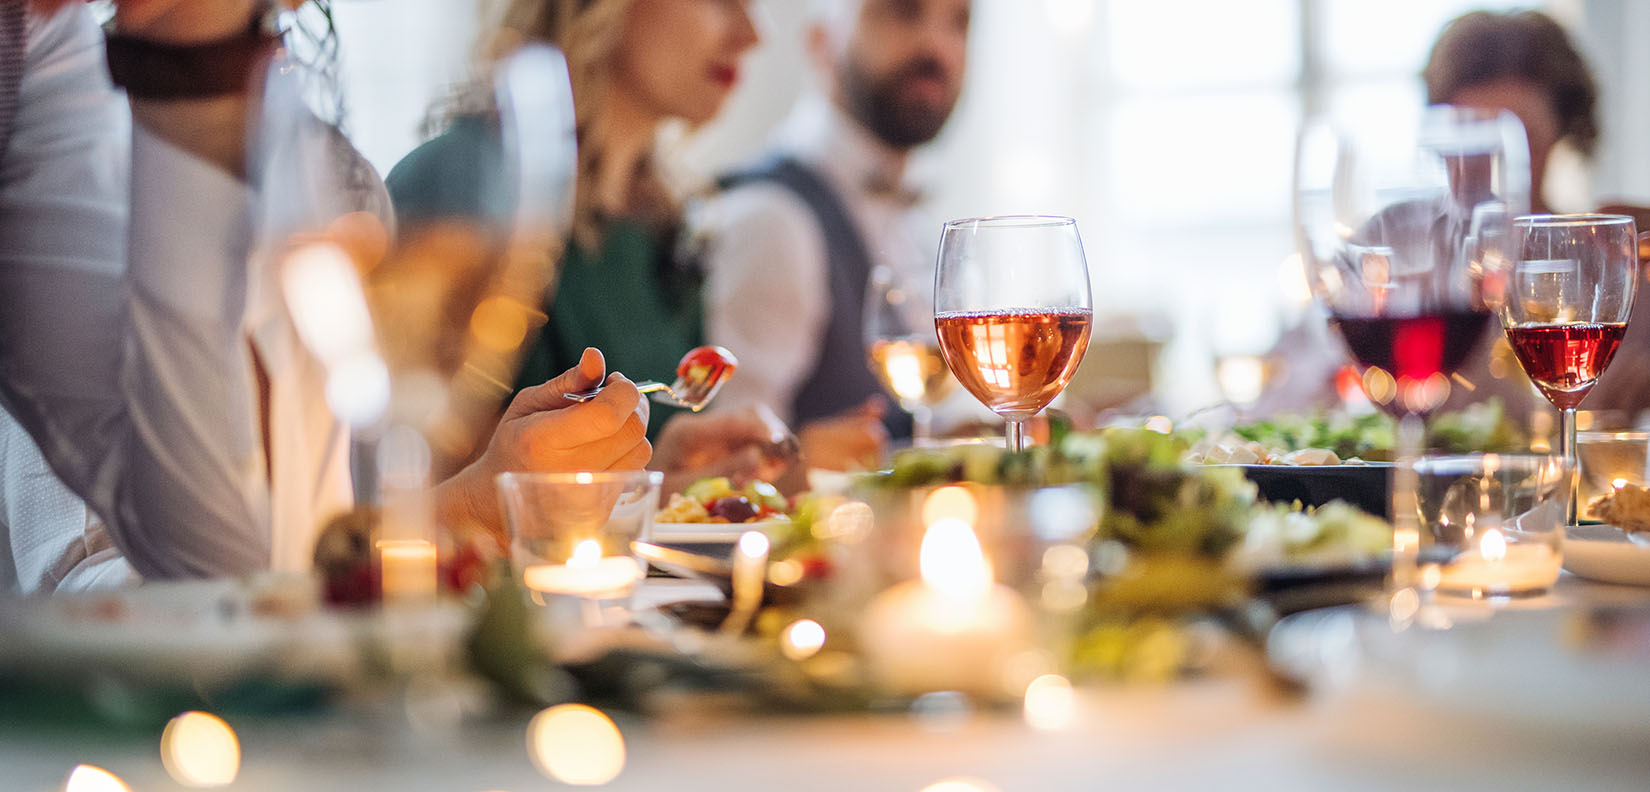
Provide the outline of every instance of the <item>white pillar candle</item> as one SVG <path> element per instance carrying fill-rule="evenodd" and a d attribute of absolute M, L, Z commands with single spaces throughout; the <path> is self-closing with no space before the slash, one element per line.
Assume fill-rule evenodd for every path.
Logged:
<path fill-rule="evenodd" d="M 424 540 L 384 540 L 376 543 L 379 550 L 383 598 L 385 602 L 415 601 L 434 597 L 437 590 L 437 551 L 434 543 Z"/>

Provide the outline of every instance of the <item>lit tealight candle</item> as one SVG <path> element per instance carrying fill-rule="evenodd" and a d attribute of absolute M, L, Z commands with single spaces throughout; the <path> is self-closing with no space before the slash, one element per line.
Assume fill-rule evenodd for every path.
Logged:
<path fill-rule="evenodd" d="M 600 543 L 594 539 L 586 539 L 579 542 L 565 565 L 553 564 L 538 564 L 526 567 L 523 574 L 524 585 L 532 590 L 544 593 L 574 595 L 593 598 L 614 597 L 626 595 L 642 576 L 642 569 L 635 559 L 628 556 L 603 556 Z"/>
<path fill-rule="evenodd" d="M 1499 528 L 1491 527 L 1483 531 L 1475 548 L 1462 554 L 1440 571 L 1439 589 L 1470 593 L 1476 596 L 1533 593 L 1544 591 L 1556 583 L 1561 567 L 1561 556 L 1546 544 L 1509 543 Z"/>
<path fill-rule="evenodd" d="M 904 695 L 933 691 L 959 691 L 996 699 L 1005 695 L 1003 672 L 1008 660 L 1030 644 L 1031 620 L 1023 599 L 1011 589 L 993 582 L 993 573 L 968 522 L 945 517 L 931 524 L 923 537 L 919 560 L 921 580 L 898 583 L 875 598 L 864 615 L 862 645 L 874 679 L 886 690 Z"/>

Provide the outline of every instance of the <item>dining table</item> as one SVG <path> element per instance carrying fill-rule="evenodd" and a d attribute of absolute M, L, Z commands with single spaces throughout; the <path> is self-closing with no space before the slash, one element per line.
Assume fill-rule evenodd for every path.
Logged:
<path fill-rule="evenodd" d="M 604 787 L 615 790 L 888 790 L 892 792 L 1137 789 L 1164 790 L 1639 790 L 1650 788 L 1650 710 L 1639 727 L 1621 731 L 1551 726 L 1576 719 L 1496 718 L 1437 704 L 1422 691 L 1355 674 L 1334 684 L 1280 677 L 1254 644 L 1216 635 L 1197 671 L 1173 681 L 1146 684 L 1078 683 L 1068 714 L 1052 724 L 1028 717 L 1020 708 L 976 708 L 957 698 L 934 706 L 826 713 L 771 712 L 723 694 L 685 692 L 656 700 L 643 712 L 607 710 L 622 737 L 622 768 Z M 529 736 L 532 708 L 466 712 L 403 695 L 339 699 L 307 710 L 226 717 L 239 740 L 239 770 L 226 790 L 373 790 L 468 792 L 561 788 L 535 765 Z M 60 790 L 78 765 L 101 767 L 138 792 L 185 789 L 163 761 L 159 729 L 47 718 L 13 712 L 0 702 L 0 790 Z M 1593 583 L 1565 574 L 1551 592 L 1541 598 L 1481 607 L 1535 612 L 1650 607 L 1650 589 Z M 703 584 L 653 579 L 643 589 L 658 601 L 703 596 Z M 1526 695 L 1546 684 L 1534 668 Z M 81 785 L 75 791 L 121 787 Z"/>

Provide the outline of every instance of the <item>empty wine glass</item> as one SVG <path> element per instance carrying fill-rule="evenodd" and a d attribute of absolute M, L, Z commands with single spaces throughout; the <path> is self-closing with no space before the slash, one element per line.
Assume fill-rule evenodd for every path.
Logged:
<path fill-rule="evenodd" d="M 1388 118 L 1365 118 L 1359 126 L 1337 126 L 1323 119 L 1307 124 L 1299 137 L 1295 177 L 1295 224 L 1310 284 L 1360 369 L 1363 388 L 1373 403 L 1399 418 L 1392 514 L 1394 518 L 1394 586 L 1410 588 L 1423 536 L 1416 518 L 1414 462 L 1423 450 L 1423 417 L 1443 403 L 1451 391 L 1451 376 L 1479 345 L 1490 322 L 1491 309 L 1514 253 L 1509 248 L 1511 218 L 1528 210 L 1529 190 L 1528 145 L 1516 117 L 1447 106 L 1428 107 L 1415 128 L 1395 127 Z"/>
<path fill-rule="evenodd" d="M 863 312 L 863 336 L 870 368 L 883 388 L 913 419 L 912 445 L 923 445 L 932 438 L 932 409 L 952 393 L 956 383 L 944 360 L 933 327 L 933 301 L 916 286 L 901 278 L 890 268 L 878 267 L 869 279 Z"/>
<path fill-rule="evenodd" d="M 1082 243 L 1074 220 L 1068 217 L 1025 215 L 954 220 L 944 225 L 935 284 L 935 326 L 945 362 L 961 384 L 987 407 L 1006 419 L 1007 449 L 1018 452 L 1024 448 L 1024 424 L 1062 392 L 1080 363 L 1088 344 L 1093 315 L 1091 287 Z"/>
<path fill-rule="evenodd" d="M 1623 215 L 1527 215 L 1513 220 L 1514 262 L 1499 302 L 1499 313 L 1509 341 L 1524 370 L 1543 395 L 1561 412 L 1560 440 L 1563 457 L 1576 465 L 1576 410 L 1610 362 L 1623 337 L 1633 303 L 1638 274 L 1637 237 L 1634 219 Z M 1572 480 L 1567 500 L 1566 520 L 1574 525 L 1577 515 L 1576 489 Z"/>
<path fill-rule="evenodd" d="M 326 370 L 326 397 L 335 414 L 353 427 L 357 441 L 376 445 L 373 464 L 357 474 L 376 478 L 357 491 L 381 504 L 380 543 L 418 544 L 433 560 L 438 527 L 429 485 L 456 472 L 489 437 L 501 406 L 510 393 L 522 345 L 542 318 L 541 307 L 571 221 L 576 152 L 572 95 L 568 69 L 560 53 L 545 45 L 527 45 L 500 61 L 492 75 L 490 116 L 496 123 L 498 152 L 480 175 L 482 212 L 401 228 L 396 235 L 380 215 L 362 211 L 316 211 L 349 191 L 350 172 L 337 165 L 352 156 L 342 135 L 306 133 L 315 123 L 302 104 L 301 85 L 273 69 L 262 108 L 259 160 L 267 228 L 279 230 L 273 243 L 281 287 L 300 338 Z"/>

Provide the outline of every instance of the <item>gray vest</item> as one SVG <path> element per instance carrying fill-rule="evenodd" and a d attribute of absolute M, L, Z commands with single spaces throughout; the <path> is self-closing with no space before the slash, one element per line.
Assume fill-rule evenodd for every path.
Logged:
<path fill-rule="evenodd" d="M 812 210 L 820 225 L 826 245 L 830 312 L 814 369 L 805 377 L 791 408 L 796 426 L 811 420 L 828 417 L 857 406 L 873 395 L 885 395 L 868 365 L 867 349 L 863 336 L 863 307 L 872 265 L 864 240 L 846 205 L 816 172 L 791 157 L 776 157 L 718 180 L 723 189 L 753 182 L 769 182 L 788 188 Z M 883 420 L 891 436 L 898 439 L 910 438 L 912 427 L 910 416 L 891 402 Z"/>

